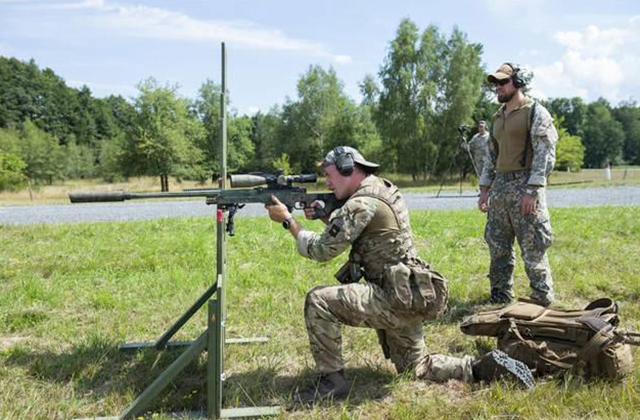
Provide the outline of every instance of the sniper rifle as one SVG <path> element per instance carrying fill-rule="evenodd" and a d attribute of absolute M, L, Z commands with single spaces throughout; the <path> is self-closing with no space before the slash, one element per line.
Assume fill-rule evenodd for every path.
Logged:
<path fill-rule="evenodd" d="M 117 202 L 136 199 L 205 197 L 207 205 L 215 204 L 220 208 L 229 212 L 226 229 L 230 236 L 235 236 L 234 217 L 237 211 L 247 203 L 273 204 L 272 197 L 273 195 L 291 211 L 311 207 L 314 202 L 320 203 L 314 209 L 313 219 L 325 219 L 335 210 L 344 204 L 344 200 L 338 200 L 333 193 L 308 193 L 306 188 L 293 186 L 294 183 L 314 183 L 318 180 L 315 174 L 290 175 L 259 173 L 229 175 L 231 189 L 188 189 L 180 192 L 140 193 L 132 193 L 124 191 L 104 192 L 76 192 L 68 193 L 71 203 L 108 202 Z"/>

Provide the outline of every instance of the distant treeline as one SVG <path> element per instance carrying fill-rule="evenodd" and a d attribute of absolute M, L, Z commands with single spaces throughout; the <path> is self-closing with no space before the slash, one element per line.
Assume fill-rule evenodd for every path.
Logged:
<path fill-rule="evenodd" d="M 347 96 L 335 70 L 312 65 L 297 83 L 297 97 L 264 113 L 248 116 L 231 111 L 228 122 L 228 165 L 231 172 L 283 169 L 288 172 L 313 172 L 317 159 L 336 145 L 350 145 L 359 149 L 369 158 L 382 164 L 385 172 L 410 174 L 414 179 L 441 177 L 470 170 L 469 157 L 460 152 L 457 127 L 482 119 L 489 120 L 497 109 L 481 63 L 482 45 L 468 41 L 466 35 L 456 28 L 447 36 L 431 25 L 422 31 L 406 18 L 401 23 L 376 76 L 366 75 L 361 85 L 363 100 L 359 104 Z M 203 83 L 196 98 L 180 97 L 176 86 L 164 85 L 151 78 L 139 83 L 137 96 L 129 100 L 119 96 L 95 99 L 87 87 L 71 88 L 50 69 L 40 69 L 34 60 L 26 62 L 0 56 L 0 189 L 20 189 L 28 182 L 47 183 L 70 178 L 101 178 L 112 181 L 139 175 L 159 176 L 163 190 L 168 187 L 168 177 L 206 181 L 218 173 L 221 86 L 208 80 Z M 604 98 L 588 104 L 579 98 L 557 98 L 544 103 L 556 117 L 556 124 L 561 134 L 558 146 L 558 169 L 603 166 L 606 162 L 640 164 L 640 108 L 634 103 L 625 103 L 613 108 Z"/>

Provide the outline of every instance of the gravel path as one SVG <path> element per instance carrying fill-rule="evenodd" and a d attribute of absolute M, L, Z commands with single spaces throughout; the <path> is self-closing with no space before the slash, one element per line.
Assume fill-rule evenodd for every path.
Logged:
<path fill-rule="evenodd" d="M 214 214 L 215 207 L 206 205 L 203 199 L 185 201 L 181 200 L 149 201 L 142 202 L 130 201 L 122 203 L 105 203 L 23 206 L 0 206 L 0 225 L 18 225 L 38 223 L 64 223 L 137 220 L 167 217 L 196 217 Z M 548 190 L 547 194 L 549 207 L 620 205 L 640 206 L 640 186 L 626 186 L 625 187 L 597 188 L 555 189 Z M 442 210 L 475 208 L 477 200 L 475 193 L 466 190 L 463 195 L 449 194 L 436 198 L 434 194 L 409 193 L 403 194 L 411 210 L 421 209 Z M 239 212 L 239 216 L 262 216 L 266 213 L 260 204 L 249 204 Z"/>

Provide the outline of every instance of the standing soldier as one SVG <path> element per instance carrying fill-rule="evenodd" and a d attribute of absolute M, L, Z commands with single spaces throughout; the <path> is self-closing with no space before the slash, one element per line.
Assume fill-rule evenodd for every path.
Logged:
<path fill-rule="evenodd" d="M 481 192 L 478 203 L 479 210 L 488 213 L 485 235 L 490 251 L 491 261 L 489 275 L 491 290 L 490 303 L 507 303 L 513 299 L 513 272 L 515 263 L 514 238 L 518 239 L 531 289 L 530 297 L 538 303 L 547 306 L 554 300 L 553 283 L 546 249 L 551 245 L 553 238 L 545 195 L 546 182 L 555 162 L 555 147 L 558 136 L 549 113 L 545 108 L 523 94 L 532 76 L 515 64 L 505 63 L 488 76 L 488 81 L 495 85 L 498 101 L 503 105 L 493 117 L 490 146 L 490 156 L 480 180 Z"/>
<path fill-rule="evenodd" d="M 490 136 L 485 121 L 481 120 L 478 124 L 478 133 L 475 134 L 468 143 L 468 149 L 473 160 L 474 168 L 477 172 L 476 173 L 479 179 L 482 174 L 487 161 L 489 160 L 489 140 Z"/>

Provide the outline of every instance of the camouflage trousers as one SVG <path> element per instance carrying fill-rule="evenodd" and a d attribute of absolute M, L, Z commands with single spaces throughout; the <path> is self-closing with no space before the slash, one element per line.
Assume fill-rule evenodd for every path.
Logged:
<path fill-rule="evenodd" d="M 424 316 L 399 312 L 391 308 L 388 295 L 382 288 L 372 283 L 352 283 L 344 285 L 316 287 L 309 292 L 305 302 L 305 320 L 310 342 L 310 348 L 318 370 L 322 373 L 329 373 L 343 369 L 341 325 L 345 325 L 383 330 L 390 358 L 399 372 L 404 372 L 415 368 L 422 358 L 425 345 L 422 324 Z"/>
<path fill-rule="evenodd" d="M 525 270 L 530 282 L 531 298 L 543 302 L 550 303 L 554 298 L 552 277 L 546 250 L 552 243 L 553 237 L 544 189 L 538 189 L 537 208 L 535 214 L 520 215 L 519 200 L 524 194 L 528 172 L 518 173 L 515 179 L 507 180 L 498 173 L 489 192 L 489 208 L 485 234 L 485 238 L 490 250 L 491 262 L 489 275 L 492 298 L 501 301 L 507 301 L 513 299 L 513 274 L 515 263 L 514 239 L 517 239 L 523 258 Z"/>
<path fill-rule="evenodd" d="M 457 357 L 438 354 L 430 354 L 423 357 L 415 369 L 414 375 L 416 379 L 429 380 L 435 382 L 445 382 L 452 379 L 459 380 L 466 382 L 474 382 L 472 364 L 474 360 L 472 356 Z"/>

